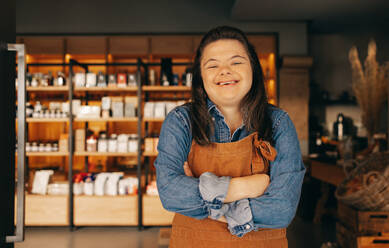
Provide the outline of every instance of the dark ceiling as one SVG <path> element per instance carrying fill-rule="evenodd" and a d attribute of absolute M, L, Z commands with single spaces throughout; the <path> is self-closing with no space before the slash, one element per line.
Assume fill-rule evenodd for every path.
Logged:
<path fill-rule="evenodd" d="M 384 30 L 389 24 L 389 0 L 294 0 L 236 0 L 231 12 L 232 19 L 242 21 L 301 21 L 309 23 L 309 31 L 315 33 L 344 31 L 350 29 L 377 29 Z"/>

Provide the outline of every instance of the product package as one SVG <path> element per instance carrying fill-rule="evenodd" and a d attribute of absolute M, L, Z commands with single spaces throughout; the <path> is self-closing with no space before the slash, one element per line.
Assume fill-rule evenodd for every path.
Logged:
<path fill-rule="evenodd" d="M 96 74 L 92 72 L 88 72 L 86 75 L 86 87 L 95 87 L 97 83 L 97 78 Z"/>
<path fill-rule="evenodd" d="M 118 134 L 117 143 L 117 150 L 118 152 L 122 152 L 124 153 L 128 151 L 128 135 L 126 134 L 120 134 L 119 136 Z"/>
<path fill-rule="evenodd" d="M 38 194 L 45 195 L 47 191 L 47 187 L 50 179 L 50 176 L 53 175 L 54 171 L 52 170 L 39 170 L 35 172 L 34 181 L 33 179 L 32 191 L 30 191 L 34 194 Z"/>
<path fill-rule="evenodd" d="M 144 117 L 147 118 L 153 118 L 154 116 L 154 102 L 146 102 L 144 106 Z"/>
<path fill-rule="evenodd" d="M 104 190 L 106 182 L 107 181 L 109 176 L 110 176 L 110 173 L 101 173 L 97 174 L 94 184 L 94 194 L 100 196 L 104 195 Z"/>
<path fill-rule="evenodd" d="M 138 179 L 135 177 L 130 177 L 122 179 L 119 182 L 118 191 L 119 195 L 135 194 L 137 193 L 138 185 Z"/>
<path fill-rule="evenodd" d="M 115 173 L 110 173 L 105 185 L 105 194 L 113 196 L 118 195 L 118 186 L 119 180 L 123 177 L 124 173 L 122 172 L 113 172 Z"/>
<path fill-rule="evenodd" d="M 154 118 L 164 118 L 166 113 L 164 112 L 166 111 L 165 108 L 165 102 L 157 102 L 155 103 L 154 112 Z"/>

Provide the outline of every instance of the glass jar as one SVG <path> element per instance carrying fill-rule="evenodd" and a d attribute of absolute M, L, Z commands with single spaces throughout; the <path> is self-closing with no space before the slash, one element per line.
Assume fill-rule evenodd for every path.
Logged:
<path fill-rule="evenodd" d="M 108 152 L 117 152 L 117 136 L 116 134 L 112 134 L 109 139 L 108 142 Z"/>
<path fill-rule="evenodd" d="M 95 135 L 92 135 L 88 137 L 86 141 L 86 145 L 88 153 L 89 152 L 96 152 L 97 148 L 97 141 L 95 137 L 93 136 Z"/>
<path fill-rule="evenodd" d="M 108 150 L 108 142 L 107 135 L 104 133 L 102 133 L 99 138 L 98 141 L 98 152 L 107 152 Z"/>

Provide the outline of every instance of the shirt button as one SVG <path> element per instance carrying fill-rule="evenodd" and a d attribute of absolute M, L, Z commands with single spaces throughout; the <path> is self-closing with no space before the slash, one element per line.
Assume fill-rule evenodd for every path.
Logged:
<path fill-rule="evenodd" d="M 246 230 L 250 229 L 251 226 L 248 224 L 246 224 L 245 227 Z"/>
<path fill-rule="evenodd" d="M 216 118 L 212 117 L 212 121 L 215 121 L 215 119 Z"/>

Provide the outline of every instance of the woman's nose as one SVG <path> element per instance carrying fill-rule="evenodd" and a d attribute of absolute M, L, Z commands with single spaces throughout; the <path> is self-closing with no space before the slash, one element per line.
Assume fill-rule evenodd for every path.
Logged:
<path fill-rule="evenodd" d="M 219 74 L 222 75 L 222 76 L 231 74 L 231 70 L 229 66 L 222 66 L 220 69 Z"/>

